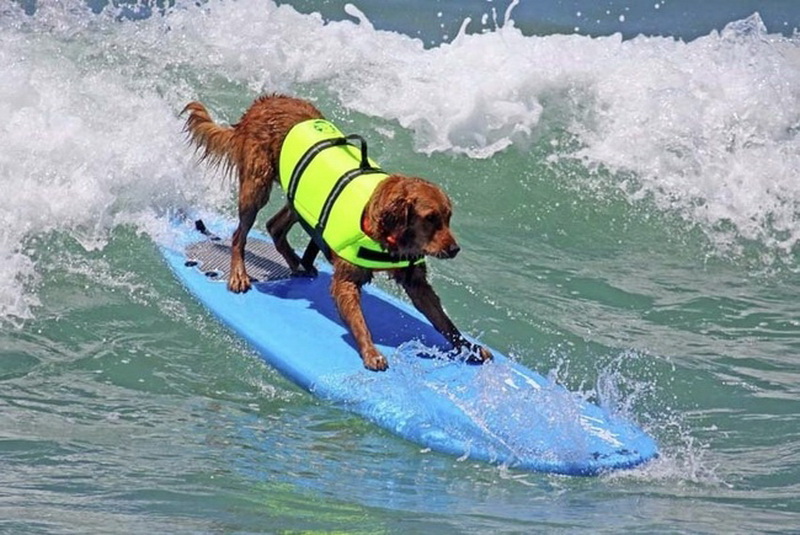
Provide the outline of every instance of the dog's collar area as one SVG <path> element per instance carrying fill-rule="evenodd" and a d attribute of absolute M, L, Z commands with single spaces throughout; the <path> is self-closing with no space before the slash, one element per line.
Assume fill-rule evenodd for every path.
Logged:
<path fill-rule="evenodd" d="M 361 227 L 364 234 L 377 242 L 379 242 L 378 238 L 374 236 L 372 227 L 366 214 L 367 213 L 363 213 L 361 221 Z M 397 247 L 397 237 L 393 235 L 388 235 L 384 240 L 388 245 L 390 247 Z M 387 252 L 391 258 L 398 258 L 397 256 Z"/>
<path fill-rule="evenodd" d="M 361 228 L 365 235 L 371 238 L 377 242 L 378 238 L 374 236 L 372 227 L 370 223 L 366 213 L 363 213 L 361 221 Z M 386 243 L 390 246 L 395 247 L 397 244 L 397 239 L 394 235 L 390 235 L 385 238 Z"/>

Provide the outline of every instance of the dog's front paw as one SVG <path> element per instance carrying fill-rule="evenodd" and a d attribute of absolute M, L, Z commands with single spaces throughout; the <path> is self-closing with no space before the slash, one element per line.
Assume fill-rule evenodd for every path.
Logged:
<path fill-rule="evenodd" d="M 375 371 L 385 371 L 388 367 L 388 362 L 384 356 L 374 348 L 361 355 L 365 367 L 370 370 Z"/>
<path fill-rule="evenodd" d="M 471 347 L 470 355 L 467 360 L 470 363 L 478 364 L 482 364 L 493 360 L 493 354 L 484 346 L 478 345 L 476 344 Z"/>
<path fill-rule="evenodd" d="M 492 360 L 494 355 L 484 346 L 465 341 L 458 349 L 460 355 L 469 364 L 483 364 Z"/>

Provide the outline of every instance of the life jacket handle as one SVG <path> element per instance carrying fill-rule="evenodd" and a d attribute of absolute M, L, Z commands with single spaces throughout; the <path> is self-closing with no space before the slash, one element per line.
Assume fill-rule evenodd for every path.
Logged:
<path fill-rule="evenodd" d="M 361 170 L 373 169 L 369 162 L 368 153 L 368 149 L 366 140 L 361 136 L 357 134 L 349 134 L 351 135 L 346 135 L 344 139 L 349 140 L 357 140 L 360 144 L 361 159 L 360 166 Z"/>

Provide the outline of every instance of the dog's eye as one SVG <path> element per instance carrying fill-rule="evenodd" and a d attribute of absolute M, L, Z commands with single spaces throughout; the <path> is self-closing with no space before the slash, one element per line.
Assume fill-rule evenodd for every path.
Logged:
<path fill-rule="evenodd" d="M 425 219 L 427 222 L 434 226 L 439 226 L 441 221 L 439 215 L 436 213 L 431 213 L 426 216 Z"/>

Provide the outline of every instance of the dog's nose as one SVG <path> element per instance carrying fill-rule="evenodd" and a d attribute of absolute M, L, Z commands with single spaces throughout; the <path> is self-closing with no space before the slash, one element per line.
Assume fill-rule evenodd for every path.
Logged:
<path fill-rule="evenodd" d="M 447 254 L 448 258 L 452 259 L 453 258 L 459 253 L 460 249 L 460 247 L 455 243 L 454 243 L 450 245 L 450 246 L 447 250 Z"/>

